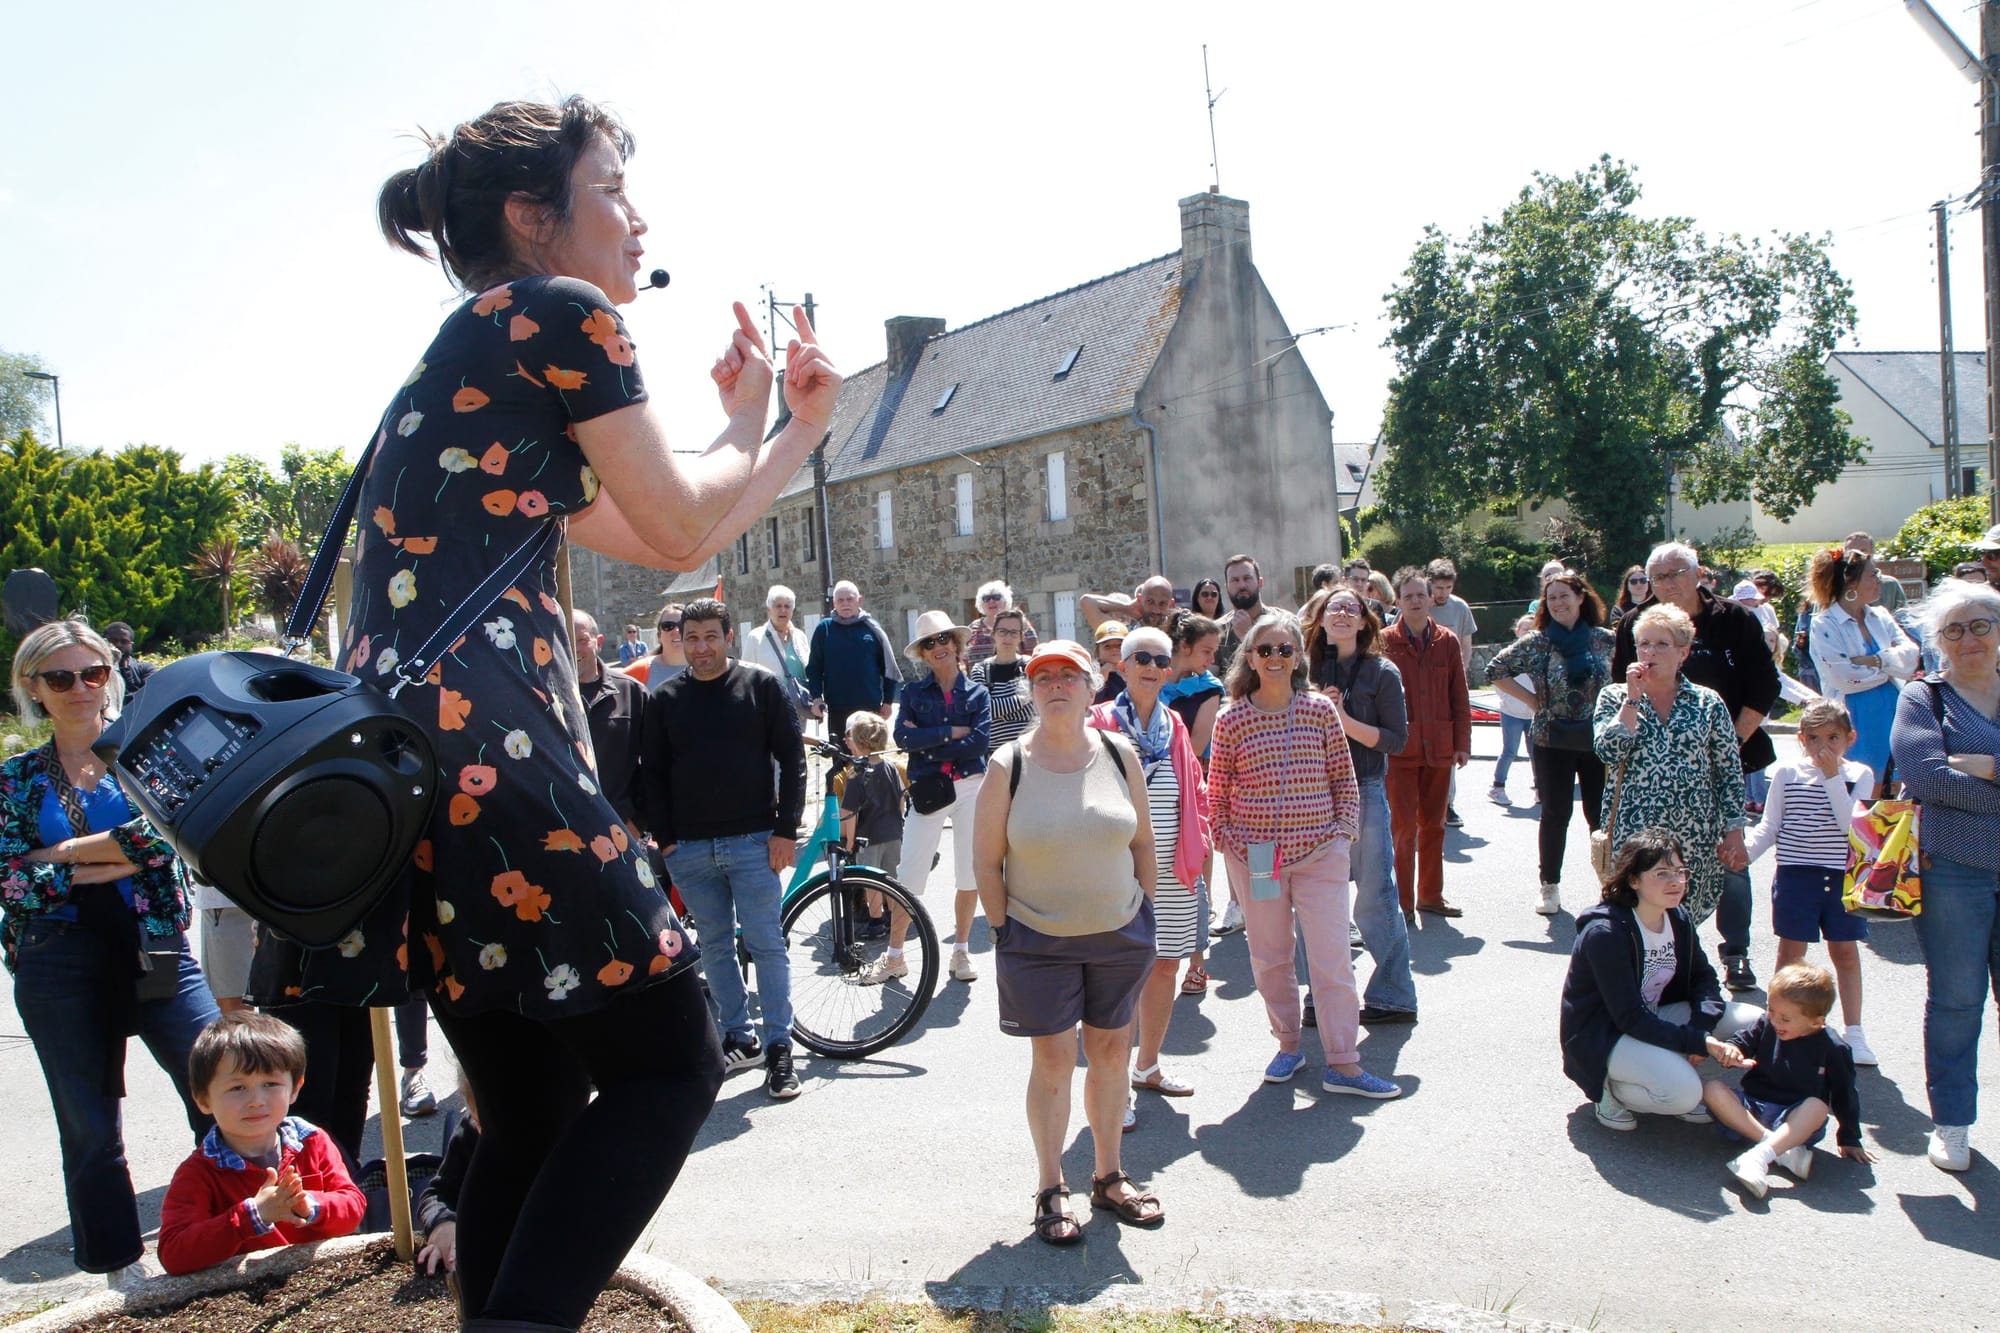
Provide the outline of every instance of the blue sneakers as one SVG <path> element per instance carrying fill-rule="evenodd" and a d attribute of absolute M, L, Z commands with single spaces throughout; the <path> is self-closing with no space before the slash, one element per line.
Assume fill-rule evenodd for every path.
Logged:
<path fill-rule="evenodd" d="M 1269 1083 L 1281 1083 L 1289 1081 L 1305 1063 L 1305 1056 L 1299 1051 L 1288 1052 L 1281 1050 L 1273 1058 L 1267 1066 L 1264 1075 L 1264 1080 Z"/>
<path fill-rule="evenodd" d="M 1346 1094 L 1381 1100 L 1392 1099 L 1400 1096 L 1400 1087 L 1365 1070 L 1353 1075 L 1345 1075 L 1330 1067 L 1325 1070 L 1322 1085 L 1323 1091 L 1332 1094 Z"/>

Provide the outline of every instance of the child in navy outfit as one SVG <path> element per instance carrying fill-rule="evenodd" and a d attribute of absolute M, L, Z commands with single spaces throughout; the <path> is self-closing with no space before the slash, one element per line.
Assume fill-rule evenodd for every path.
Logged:
<path fill-rule="evenodd" d="M 1837 1140 L 1840 1156 L 1866 1164 L 1876 1159 L 1862 1144 L 1855 1064 L 1845 1043 L 1825 1028 L 1835 996 L 1834 978 L 1825 968 L 1797 962 L 1779 969 L 1768 986 L 1769 1007 L 1765 1016 L 1727 1039 L 1749 1058 L 1739 1091 L 1719 1081 L 1704 1085 L 1703 1102 L 1732 1139 L 1748 1139 L 1752 1146 L 1726 1164 L 1728 1170 L 1750 1194 L 1761 1199 L 1768 1189 L 1768 1171 L 1775 1162 L 1803 1181 L 1810 1172 L 1812 1146 L 1823 1139 L 1828 1118 L 1838 1120 Z"/>

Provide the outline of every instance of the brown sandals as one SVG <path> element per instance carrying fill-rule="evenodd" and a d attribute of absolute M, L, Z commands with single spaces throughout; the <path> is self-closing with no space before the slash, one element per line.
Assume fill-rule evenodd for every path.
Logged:
<path fill-rule="evenodd" d="M 1091 1198 L 1093 1209 L 1101 1208 L 1113 1211 L 1122 1222 L 1137 1226 L 1153 1226 L 1164 1222 L 1165 1214 L 1157 1195 L 1150 1192 L 1141 1192 L 1128 1174 L 1121 1170 L 1092 1180 Z M 1131 1185 L 1135 1192 L 1131 1197 L 1121 1200 L 1111 1198 L 1109 1191 L 1120 1183 Z"/>
<path fill-rule="evenodd" d="M 1082 1239 L 1082 1230 L 1076 1218 L 1067 1211 L 1068 1186 L 1060 1183 L 1040 1191 L 1035 1195 L 1036 1207 L 1034 1226 L 1037 1237 L 1045 1243 L 1056 1246 L 1074 1245 Z"/>

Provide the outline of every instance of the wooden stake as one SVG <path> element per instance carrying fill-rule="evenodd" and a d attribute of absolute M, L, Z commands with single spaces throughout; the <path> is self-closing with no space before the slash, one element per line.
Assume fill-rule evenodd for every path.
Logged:
<path fill-rule="evenodd" d="M 413 1262 L 415 1252 L 405 1147 L 402 1133 L 399 1091 L 390 1022 L 391 1009 L 375 1006 L 369 1010 L 386 1172 L 395 1250 L 400 1262 Z"/>

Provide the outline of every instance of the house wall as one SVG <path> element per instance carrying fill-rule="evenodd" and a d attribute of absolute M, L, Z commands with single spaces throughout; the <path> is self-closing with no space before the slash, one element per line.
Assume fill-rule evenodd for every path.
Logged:
<path fill-rule="evenodd" d="M 1944 453 L 1836 359 L 1828 367 L 1842 391 L 1839 406 L 1853 418 L 1851 432 L 1868 440 L 1868 452 L 1863 462 L 1849 466 L 1837 480 L 1820 488 L 1813 502 L 1784 524 L 1759 511 L 1754 524 L 1761 539 L 1771 543 L 1841 538 L 1850 531 L 1866 530 L 1882 538 L 1894 534 L 1914 510 L 1945 497 Z M 1961 449 L 1962 464 L 1984 466 L 1984 448 Z"/>

